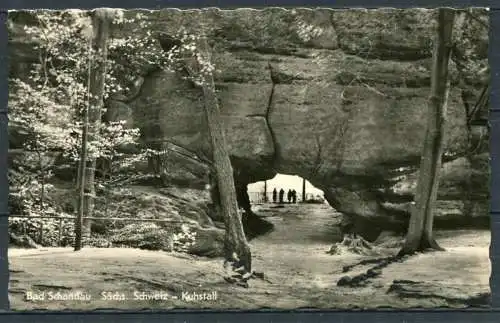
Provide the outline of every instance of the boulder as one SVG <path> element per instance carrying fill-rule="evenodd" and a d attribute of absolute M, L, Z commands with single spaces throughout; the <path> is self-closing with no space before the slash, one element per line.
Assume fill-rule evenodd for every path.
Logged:
<path fill-rule="evenodd" d="M 213 257 L 220 257 L 224 256 L 224 241 L 225 231 L 221 229 L 213 227 L 214 228 L 199 228 L 196 232 L 196 237 L 195 244 L 188 249 L 189 253 L 200 256 Z"/>
<path fill-rule="evenodd" d="M 27 235 L 17 235 L 11 232 L 10 234 L 9 232 L 9 241 L 11 245 L 22 248 L 29 248 L 36 249 L 41 247 L 32 239 L 32 238 Z"/>

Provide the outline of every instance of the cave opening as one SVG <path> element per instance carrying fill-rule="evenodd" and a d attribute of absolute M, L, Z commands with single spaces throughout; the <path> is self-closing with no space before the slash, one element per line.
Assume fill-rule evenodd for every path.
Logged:
<path fill-rule="evenodd" d="M 328 203 L 322 190 L 316 187 L 306 179 L 296 175 L 282 174 L 278 173 L 272 179 L 251 183 L 246 186 L 247 204 L 251 210 L 247 216 L 243 217 L 244 225 L 247 229 L 247 236 L 251 239 L 260 235 L 266 235 L 265 241 L 270 240 L 277 242 L 293 241 L 307 246 L 313 243 L 324 243 L 329 244 L 341 241 L 343 234 L 341 226 L 343 216 Z M 289 192 L 295 191 L 295 200 Z M 282 197 L 279 196 L 282 189 Z"/>
<path fill-rule="evenodd" d="M 268 203 L 284 204 L 301 203 L 313 203 L 318 204 L 327 203 L 323 191 L 317 188 L 306 179 L 296 175 L 278 174 L 270 180 L 256 182 L 247 185 L 247 191 L 249 200 L 251 205 L 260 205 Z M 283 190 L 283 195 L 280 200 L 280 191 Z M 289 191 L 294 193 L 289 195 Z"/>

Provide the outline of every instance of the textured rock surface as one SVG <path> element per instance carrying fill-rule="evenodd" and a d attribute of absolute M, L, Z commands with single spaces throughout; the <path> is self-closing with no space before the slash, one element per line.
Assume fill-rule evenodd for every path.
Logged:
<path fill-rule="evenodd" d="M 155 12 L 144 12 L 153 25 L 153 32 L 175 34 L 180 25 L 196 30 L 203 23 L 214 49 L 212 58 L 219 71 L 216 78 L 228 143 L 238 186 L 271 178 L 277 173 L 301 175 L 324 192 L 331 205 L 348 216 L 354 225 L 348 229 L 362 232 L 379 227 L 369 238 L 374 239 L 384 229 L 405 230 L 425 131 L 434 27 L 434 10 L 301 10 L 265 9 L 267 10 L 201 11 L 164 10 Z M 114 111 L 141 129 L 146 139 L 152 142 L 168 140 L 205 159 L 210 159 L 210 146 L 199 92 L 178 76 L 162 71 L 146 71 L 138 95 L 131 100 L 115 98 Z M 445 141 L 446 161 L 439 195 L 438 214 L 453 214 L 459 217 L 488 216 L 488 163 L 470 152 L 466 115 L 459 85 L 477 94 L 487 78 L 476 73 L 461 78 L 454 63 L 451 67 L 452 88 L 449 96 Z M 465 25 L 463 42 L 471 46 L 476 64 L 487 66 L 488 33 L 477 21 L 468 18 Z M 479 10 L 474 13 L 483 19 L 488 13 Z M 21 55 L 22 48 L 14 47 L 15 56 Z M 128 33 L 124 27 L 115 33 Z M 478 154 L 487 151 L 486 143 Z"/>

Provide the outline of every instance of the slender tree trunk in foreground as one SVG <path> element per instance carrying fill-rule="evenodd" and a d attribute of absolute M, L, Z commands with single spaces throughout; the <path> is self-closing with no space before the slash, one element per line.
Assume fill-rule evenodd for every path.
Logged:
<path fill-rule="evenodd" d="M 87 119 L 85 123 L 84 129 L 87 128 L 86 139 L 82 140 L 85 144 L 82 143 L 82 158 L 81 162 L 86 164 L 80 166 L 80 196 L 78 206 L 79 211 L 75 228 L 75 251 L 80 250 L 82 246 L 82 241 L 90 238 L 92 221 L 84 218 L 91 217 L 94 207 L 96 158 L 89 155 L 87 146 L 89 142 L 94 142 L 98 140 L 100 123 L 104 104 L 103 100 L 105 89 L 104 87 L 105 83 L 107 52 L 107 42 L 109 37 L 111 18 L 109 9 L 96 9 L 93 13 L 93 21 L 94 39 L 92 55 L 96 55 L 90 72 L 89 83 L 89 91 L 90 95 L 88 112 L 86 114 Z M 85 152 L 86 158 L 83 158 Z"/>
<path fill-rule="evenodd" d="M 267 193 L 267 181 L 264 181 L 264 198 L 263 202 L 266 202 L 264 203 L 268 202 Z"/>
<path fill-rule="evenodd" d="M 251 271 L 251 252 L 245 236 L 238 206 L 232 167 L 227 149 L 223 125 L 221 121 L 220 112 L 215 92 L 213 80 L 209 80 L 209 82 L 203 86 L 205 111 L 207 118 L 213 153 L 214 166 L 216 171 L 217 181 L 220 197 L 220 201 L 221 209 L 225 223 L 226 235 L 225 241 L 226 245 L 226 260 L 231 261 L 235 261 L 249 272 Z"/>
<path fill-rule="evenodd" d="M 216 183 L 217 188 L 210 191 L 217 194 L 214 198 L 219 202 L 221 211 L 225 224 L 225 257 L 226 261 L 236 267 L 244 267 L 245 271 L 251 272 L 251 252 L 243 228 L 242 220 L 239 210 L 233 172 L 220 113 L 212 72 L 207 72 L 205 64 L 209 61 L 208 57 L 202 58 L 198 55 L 209 56 L 210 50 L 206 38 L 202 35 L 200 40 L 196 46 L 199 52 L 193 57 L 184 58 L 182 70 L 188 74 L 192 82 L 201 87 L 203 92 L 204 107 L 213 154 L 213 167 L 215 171 Z M 161 47 L 164 51 L 168 52 L 176 46 L 180 46 L 182 42 L 165 34 L 160 40 Z M 198 29 L 203 34 L 203 25 Z M 201 84 L 197 81 L 201 78 Z M 202 61 L 206 58 L 207 62 Z"/>
<path fill-rule="evenodd" d="M 413 208 L 405 243 L 399 255 L 410 254 L 428 249 L 443 250 L 433 237 L 433 209 L 437 196 L 439 184 L 439 174 L 441 169 L 444 138 L 444 129 L 449 88 L 448 68 L 452 46 L 452 37 L 456 10 L 441 8 L 438 13 L 438 33 L 434 49 L 430 99 L 428 107 L 428 121 L 420 167 L 419 178 L 415 198 L 415 204 Z"/>
<path fill-rule="evenodd" d="M 105 78 L 107 71 L 107 42 L 109 37 L 111 18 L 109 17 L 110 13 L 107 9 L 97 9 L 94 13 L 93 22 L 95 30 L 95 37 L 94 50 L 97 60 L 92 71 L 91 75 L 90 92 L 91 96 L 90 101 L 89 122 L 92 127 L 89 133 L 89 142 L 95 142 L 99 140 L 99 132 L 104 104 L 103 100 L 105 89 Z M 95 180 L 96 160 L 95 156 L 89 156 L 86 168 L 87 168 L 85 182 L 86 182 L 85 195 L 85 216 L 90 217 L 93 215 L 95 190 Z M 85 239 L 89 239 L 91 234 L 91 228 L 92 220 L 84 219 L 83 225 L 84 229 L 84 235 Z"/>
<path fill-rule="evenodd" d="M 251 252 L 244 231 L 238 205 L 232 166 L 227 148 L 224 130 L 220 114 L 219 104 L 216 95 L 214 80 L 212 75 L 207 75 L 202 86 L 204 97 L 204 107 L 207 119 L 213 153 L 214 167 L 216 171 L 217 181 L 220 197 L 220 203 L 225 225 L 225 245 L 226 253 L 225 257 L 227 261 L 234 262 L 237 267 L 243 266 L 247 272 L 251 272 Z M 201 53 L 208 53 L 208 45 L 204 37 L 201 41 Z"/>
<path fill-rule="evenodd" d="M 77 204 L 77 216 L 75 220 L 75 232 L 74 251 L 79 251 L 82 247 L 82 236 L 83 224 L 84 210 L 85 188 L 86 187 L 85 180 L 86 174 L 87 154 L 88 132 L 88 105 L 84 110 L 83 125 L 82 138 L 82 142 L 80 154 L 80 158 L 78 170 L 77 181 L 77 189 L 78 193 Z"/>
<path fill-rule="evenodd" d="M 80 157 L 78 165 L 76 188 L 77 196 L 77 205 L 76 209 L 77 213 L 74 230 L 75 232 L 74 251 L 79 251 L 82 247 L 82 234 L 83 226 L 84 208 L 85 190 L 86 182 L 85 184 L 87 157 L 89 113 L 90 99 L 84 109 L 82 119 L 83 125 L 80 152 Z M 88 95 L 90 98 L 90 92 L 89 90 L 91 77 L 90 72 L 92 68 L 92 39 L 89 37 L 88 60 L 88 69 L 89 73 L 87 81 Z"/>
<path fill-rule="evenodd" d="M 305 202 L 306 200 L 306 181 L 307 180 L 303 179 L 302 184 L 302 202 Z"/>

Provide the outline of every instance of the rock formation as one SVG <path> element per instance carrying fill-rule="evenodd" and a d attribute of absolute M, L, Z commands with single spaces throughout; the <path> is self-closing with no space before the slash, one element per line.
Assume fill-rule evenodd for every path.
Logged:
<path fill-rule="evenodd" d="M 208 10 L 199 12 L 174 10 L 143 12 L 153 25 L 153 33 L 175 35 L 180 25 L 196 29 L 202 21 L 213 47 L 212 60 L 218 70 L 216 78 L 229 148 L 234 168 L 237 187 L 244 187 L 250 183 L 272 178 L 277 173 L 297 175 L 306 178 L 315 186 L 323 190 L 330 205 L 346 215 L 349 230 L 360 233 L 371 242 L 384 230 L 405 231 L 409 213 L 425 131 L 434 27 L 434 10 L 292 10 L 276 9 L 230 11 Z M 444 164 L 436 224 L 445 228 L 448 220 L 440 222 L 440 216 L 465 218 L 488 217 L 488 193 L 487 130 L 479 126 L 478 137 L 470 133 L 462 90 L 469 90 L 472 105 L 488 80 L 477 71 L 467 74 L 452 65 L 452 87 L 449 99 Z M 137 94 L 131 98 L 115 98 L 107 103 L 115 118 L 125 118 L 141 129 L 145 140 L 151 142 L 170 142 L 205 160 L 210 160 L 210 146 L 199 92 L 177 74 L 145 68 L 137 87 Z M 468 17 L 463 34 L 464 43 L 473 50 L 475 63 L 487 67 L 488 31 L 475 19 Z M 471 135 L 481 145 L 471 154 Z M 482 20 L 488 13 L 479 9 L 473 13 Z M 14 46 L 14 52 L 17 56 L 22 49 Z M 463 225 L 469 220 L 459 220 L 457 225 Z M 127 33 L 126 27 L 116 33 Z M 14 68 L 23 69 L 16 61 Z"/>

